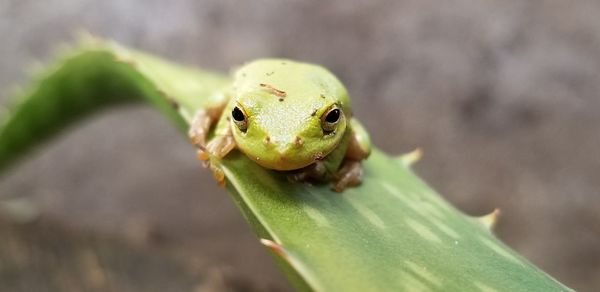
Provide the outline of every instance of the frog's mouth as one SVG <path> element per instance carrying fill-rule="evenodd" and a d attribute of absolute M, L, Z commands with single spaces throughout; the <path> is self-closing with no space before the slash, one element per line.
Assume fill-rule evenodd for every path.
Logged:
<path fill-rule="evenodd" d="M 257 163 L 263 167 L 275 170 L 282 171 L 287 171 L 300 169 L 308 166 L 314 163 L 315 161 L 323 159 L 328 153 L 319 152 L 313 155 L 299 155 L 296 153 L 291 154 L 289 153 L 273 150 L 268 153 L 258 156 L 248 152 L 244 151 L 249 158 Z"/>
<path fill-rule="evenodd" d="M 287 171 L 300 169 L 308 166 L 319 160 L 323 159 L 337 146 L 336 142 L 326 149 L 311 147 L 311 145 L 300 145 L 297 143 L 280 143 L 282 144 L 266 145 L 254 145 L 254 147 L 244 147 L 244 145 L 238 145 L 241 151 L 252 160 L 263 167 L 270 169 L 281 171 Z"/>

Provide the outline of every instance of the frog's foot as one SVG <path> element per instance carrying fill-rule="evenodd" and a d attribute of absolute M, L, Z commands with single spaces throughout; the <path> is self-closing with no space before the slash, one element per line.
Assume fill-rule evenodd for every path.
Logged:
<path fill-rule="evenodd" d="M 288 181 L 293 182 L 302 182 L 311 179 L 319 180 L 323 180 L 326 174 L 326 169 L 322 161 L 316 161 L 316 162 L 298 171 L 288 175 Z"/>
<path fill-rule="evenodd" d="M 220 186 L 225 186 L 225 177 L 224 173 L 222 169 L 219 165 L 219 161 L 225 156 L 232 150 L 234 149 L 236 145 L 233 136 L 229 135 L 215 136 L 205 147 L 201 146 L 198 150 L 197 155 L 199 159 L 205 161 L 204 166 L 210 169 L 213 174 L 213 176 Z"/>
<path fill-rule="evenodd" d="M 198 145 L 197 156 L 198 159 L 204 161 L 208 161 L 212 158 L 222 159 L 226 155 L 232 150 L 234 149 L 236 145 L 233 137 L 229 135 L 219 136 L 212 139 L 206 146 Z"/>
<path fill-rule="evenodd" d="M 231 151 L 235 148 L 236 144 L 234 139 L 232 135 L 223 135 L 221 136 L 216 136 L 204 147 L 199 147 L 199 159 L 203 160 L 207 160 L 210 158 L 222 159 L 224 157 Z M 200 154 L 201 151 L 204 154 Z"/>
<path fill-rule="evenodd" d="M 335 174 L 336 181 L 334 184 L 332 189 L 337 192 L 341 192 L 347 187 L 359 185 L 362 182 L 363 172 L 362 166 L 360 161 L 350 160 L 346 160 L 343 165 L 341 169 Z"/>

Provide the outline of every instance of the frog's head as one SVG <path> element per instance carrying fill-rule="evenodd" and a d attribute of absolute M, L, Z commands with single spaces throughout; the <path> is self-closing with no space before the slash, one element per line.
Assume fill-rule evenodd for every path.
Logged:
<path fill-rule="evenodd" d="M 267 168 L 279 170 L 292 170 L 302 168 L 322 159 L 339 145 L 345 132 L 350 114 L 350 103 L 346 89 L 332 73 L 320 66 L 281 59 L 262 59 L 247 64 L 237 70 L 235 76 L 232 105 L 229 119 L 238 148 L 257 163 Z"/>

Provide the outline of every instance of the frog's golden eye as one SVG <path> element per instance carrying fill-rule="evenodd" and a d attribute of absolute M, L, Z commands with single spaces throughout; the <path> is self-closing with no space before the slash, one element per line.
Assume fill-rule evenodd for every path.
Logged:
<path fill-rule="evenodd" d="M 246 132 L 247 128 L 247 118 L 245 112 L 237 106 L 235 106 L 231 113 L 232 115 L 233 120 L 236 125 L 242 132 Z"/>
<path fill-rule="evenodd" d="M 332 106 L 321 118 L 321 122 L 323 131 L 328 134 L 334 131 L 339 121 L 343 115 L 342 111 L 336 106 Z"/>

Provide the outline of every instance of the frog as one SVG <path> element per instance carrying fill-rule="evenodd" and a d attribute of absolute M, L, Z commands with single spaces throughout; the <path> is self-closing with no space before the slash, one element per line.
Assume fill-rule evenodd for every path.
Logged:
<path fill-rule="evenodd" d="M 221 185 L 225 185 L 225 176 L 220 162 L 236 148 L 260 166 L 274 171 L 285 172 L 289 181 L 297 183 L 314 181 L 332 184 L 332 191 L 343 192 L 346 188 L 360 185 L 364 175 L 362 163 L 371 154 L 371 144 L 369 136 L 363 125 L 354 117 L 350 98 L 347 89 L 333 73 L 319 65 L 289 59 L 267 58 L 248 62 L 234 71 L 232 83 L 214 94 L 212 104 L 197 110 L 192 117 L 188 134 L 191 141 L 197 148 L 197 157 L 210 168 L 216 181 Z"/>

